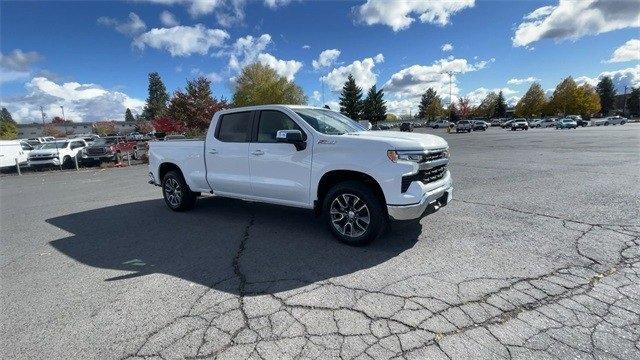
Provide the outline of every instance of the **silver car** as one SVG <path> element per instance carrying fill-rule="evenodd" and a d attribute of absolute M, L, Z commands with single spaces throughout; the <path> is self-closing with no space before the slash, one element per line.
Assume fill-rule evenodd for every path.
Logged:
<path fill-rule="evenodd" d="M 608 117 L 599 119 L 595 119 L 593 123 L 595 126 L 599 126 L 604 125 L 604 126 L 613 125 L 624 125 L 628 120 L 629 119 L 619 116 L 612 116 Z"/>
<path fill-rule="evenodd" d="M 473 125 L 471 121 L 467 120 L 461 120 L 457 122 L 456 127 L 455 129 L 456 133 L 463 132 L 471 132 L 473 128 Z"/>

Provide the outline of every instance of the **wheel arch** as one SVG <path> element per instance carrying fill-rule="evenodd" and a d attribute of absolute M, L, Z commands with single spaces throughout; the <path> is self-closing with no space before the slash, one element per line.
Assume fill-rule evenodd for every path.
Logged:
<path fill-rule="evenodd" d="M 314 206 L 316 213 L 320 212 L 324 198 L 330 189 L 337 184 L 346 181 L 359 181 L 371 187 L 374 192 L 381 200 L 385 205 L 386 202 L 383 190 L 379 183 L 370 175 L 360 171 L 350 170 L 331 170 L 322 175 L 318 183 L 316 200 Z"/>
<path fill-rule="evenodd" d="M 184 180 L 184 175 L 178 165 L 175 164 L 170 162 L 164 162 L 159 165 L 158 172 L 158 181 L 162 184 L 165 175 L 170 171 L 175 171 L 183 177 Z"/>

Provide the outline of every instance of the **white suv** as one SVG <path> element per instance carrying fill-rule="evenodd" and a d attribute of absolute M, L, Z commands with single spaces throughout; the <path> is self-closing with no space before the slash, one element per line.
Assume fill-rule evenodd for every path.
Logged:
<path fill-rule="evenodd" d="M 28 162 L 30 166 L 63 166 L 67 168 L 74 166 L 75 159 L 77 159 L 80 155 L 81 150 L 87 146 L 85 140 L 81 138 L 75 138 L 71 139 L 57 140 L 44 143 L 36 150 L 31 151 L 29 155 Z"/>

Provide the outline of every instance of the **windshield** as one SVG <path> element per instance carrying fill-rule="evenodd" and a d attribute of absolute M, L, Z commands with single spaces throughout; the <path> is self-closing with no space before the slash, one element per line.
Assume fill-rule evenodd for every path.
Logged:
<path fill-rule="evenodd" d="M 293 110 L 306 122 L 318 132 L 329 135 L 340 135 L 351 132 L 366 131 L 360 124 L 345 116 L 337 112 L 323 109 L 303 108 Z"/>
<path fill-rule="evenodd" d="M 66 148 L 68 144 L 68 142 L 64 141 L 66 142 L 51 142 L 43 144 L 40 148 L 41 149 L 54 149 L 58 148 L 59 149 Z"/>

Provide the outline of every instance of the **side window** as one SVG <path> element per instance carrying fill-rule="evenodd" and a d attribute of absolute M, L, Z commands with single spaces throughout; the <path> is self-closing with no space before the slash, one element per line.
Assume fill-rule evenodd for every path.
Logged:
<path fill-rule="evenodd" d="M 302 129 L 288 116 L 280 111 L 270 110 L 264 110 L 260 112 L 259 126 L 258 127 L 257 142 L 262 143 L 276 143 L 276 134 L 278 130 L 297 130 L 301 131 L 305 140 L 306 140 L 306 135 Z"/>
<path fill-rule="evenodd" d="M 249 130 L 252 112 L 239 112 L 223 115 L 220 117 L 216 137 L 219 140 L 225 142 L 248 142 L 249 136 Z"/>

